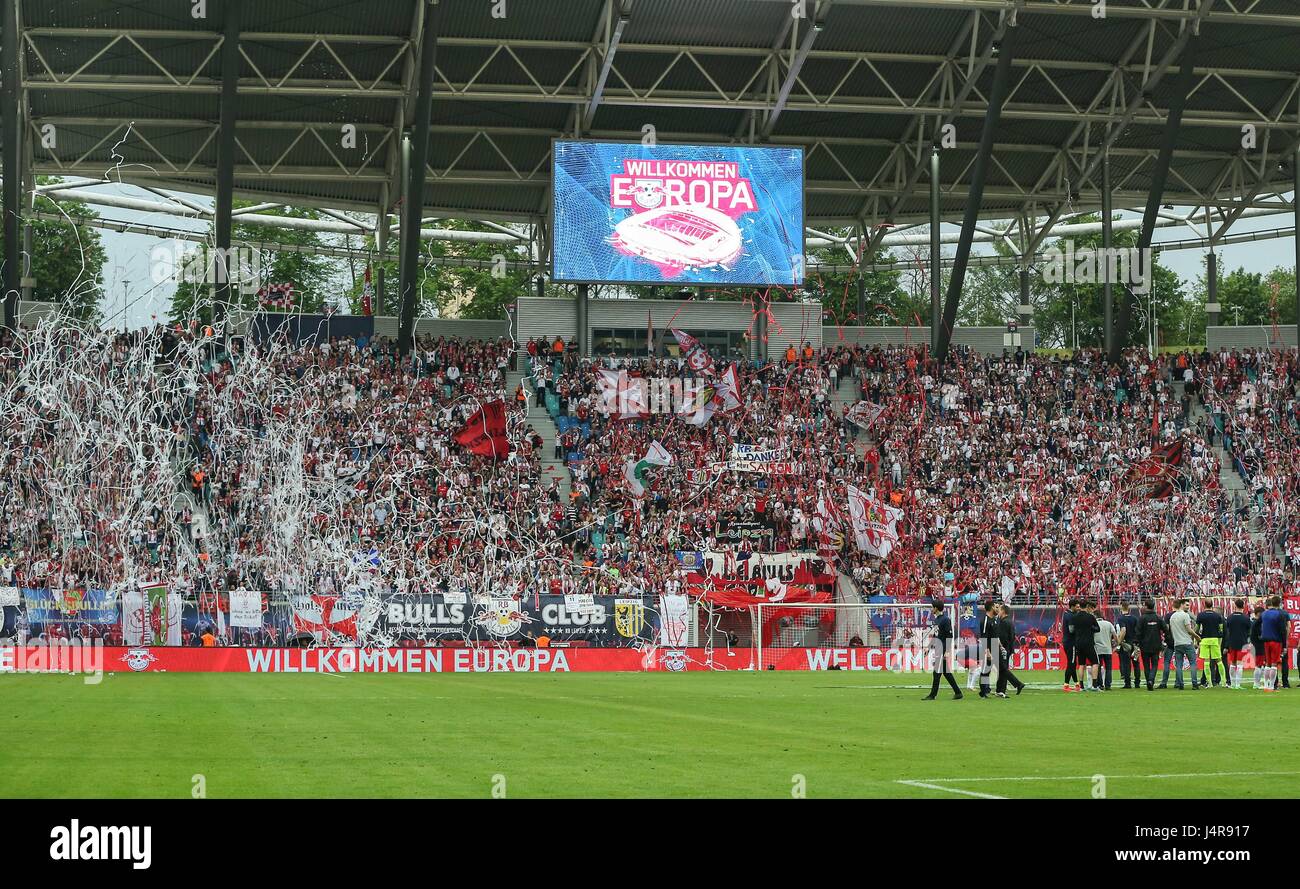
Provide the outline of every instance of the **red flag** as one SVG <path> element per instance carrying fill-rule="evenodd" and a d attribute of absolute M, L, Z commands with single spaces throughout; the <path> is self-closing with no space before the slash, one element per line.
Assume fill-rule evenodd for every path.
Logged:
<path fill-rule="evenodd" d="M 463 429 L 456 433 L 454 440 L 472 453 L 482 456 L 491 456 L 498 459 L 506 457 L 509 452 L 509 444 L 506 435 L 505 403 L 499 399 L 483 406 L 470 417 Z"/>
<path fill-rule="evenodd" d="M 373 314 L 373 289 L 372 282 L 371 267 L 366 265 L 361 305 L 362 315 L 369 316 Z"/>

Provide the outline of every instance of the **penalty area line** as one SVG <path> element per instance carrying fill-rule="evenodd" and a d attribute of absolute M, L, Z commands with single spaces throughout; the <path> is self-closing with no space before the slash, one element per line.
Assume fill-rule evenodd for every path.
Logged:
<path fill-rule="evenodd" d="M 894 783 L 921 788 L 935 790 L 955 794 L 986 799 L 1008 799 L 1006 797 L 980 792 L 948 787 L 933 783 L 911 780 L 898 780 Z"/>

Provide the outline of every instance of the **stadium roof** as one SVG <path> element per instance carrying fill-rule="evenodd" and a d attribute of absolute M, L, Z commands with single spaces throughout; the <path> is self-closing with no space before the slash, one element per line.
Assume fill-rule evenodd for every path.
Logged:
<path fill-rule="evenodd" d="M 1003 15 L 1015 14 L 1017 45 L 1010 93 L 1002 112 L 983 202 L 986 219 L 1098 208 L 1100 176 L 1078 181 L 1113 124 L 1125 125 L 1110 150 L 1116 208 L 1144 205 L 1180 60 L 1165 57 L 1183 29 L 1200 25 L 1195 77 L 1165 192 L 1166 204 L 1223 209 L 1225 223 L 1247 207 L 1286 209 L 1292 175 L 1278 166 L 1300 135 L 1300 1 L 1276 0 L 1106 0 L 1104 19 L 1090 0 L 808 0 L 803 18 L 787 0 L 441 0 L 425 215 L 532 223 L 548 211 L 551 141 L 560 136 L 639 140 L 648 124 L 664 142 L 745 142 L 805 145 L 809 227 L 920 221 L 928 216 L 926 157 L 936 122 L 952 119 L 958 145 L 942 154 L 943 215 L 962 213 L 994 67 L 990 39 Z M 198 193 L 214 192 L 224 1 L 184 0 L 18 0 L 29 150 L 35 172 L 90 180 L 113 179 Z M 276 0 L 243 3 L 235 187 L 246 198 L 372 212 L 399 200 L 400 134 L 413 120 L 423 9 L 421 0 Z M 357 126 L 357 149 L 341 147 L 345 124 Z M 1245 126 L 1254 127 L 1256 146 L 1243 149 Z"/>

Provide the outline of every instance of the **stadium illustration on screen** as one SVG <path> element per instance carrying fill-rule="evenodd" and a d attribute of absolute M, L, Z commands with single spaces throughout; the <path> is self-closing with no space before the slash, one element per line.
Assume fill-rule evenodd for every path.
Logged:
<path fill-rule="evenodd" d="M 654 145 L 557 140 L 553 154 L 554 196 L 553 278 L 558 281 L 667 284 L 800 285 L 803 279 L 803 148 L 793 147 Z"/>

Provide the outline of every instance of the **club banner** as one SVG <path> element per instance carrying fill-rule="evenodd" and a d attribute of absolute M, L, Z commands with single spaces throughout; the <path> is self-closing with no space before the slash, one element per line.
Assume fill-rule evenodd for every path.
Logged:
<path fill-rule="evenodd" d="M 45 589 L 23 588 L 22 595 L 28 621 L 32 624 L 62 623 L 77 624 L 112 625 L 118 621 L 116 594 L 111 590 L 70 588 L 64 589 Z"/>
<path fill-rule="evenodd" d="M 815 583 L 834 580 L 821 556 L 814 552 L 763 553 L 755 552 L 725 552 L 707 551 L 702 554 L 702 572 L 716 578 L 747 581 L 775 579 L 785 583 Z"/>
<path fill-rule="evenodd" d="M 257 591 L 240 588 L 232 591 L 229 598 L 230 607 L 229 612 L 229 623 L 231 627 L 250 628 L 257 628 L 261 626 L 263 618 L 261 598 L 261 594 Z"/>
<path fill-rule="evenodd" d="M 553 278 L 558 281 L 792 286 L 802 285 L 804 246 L 803 148 L 709 145 L 704 146 L 555 141 L 553 148 Z"/>
<path fill-rule="evenodd" d="M 643 599 L 634 597 L 587 596 L 539 596 L 536 618 L 531 625 L 535 636 L 545 636 L 553 641 L 578 640 L 605 646 L 623 646 L 650 639 L 653 633 L 651 615 Z"/>
<path fill-rule="evenodd" d="M 798 464 L 790 460 L 788 455 L 784 450 L 778 449 L 761 450 L 752 445 L 734 445 L 731 458 L 716 465 L 726 470 L 761 473 L 776 475 L 788 475 L 797 473 L 799 469 Z"/>

